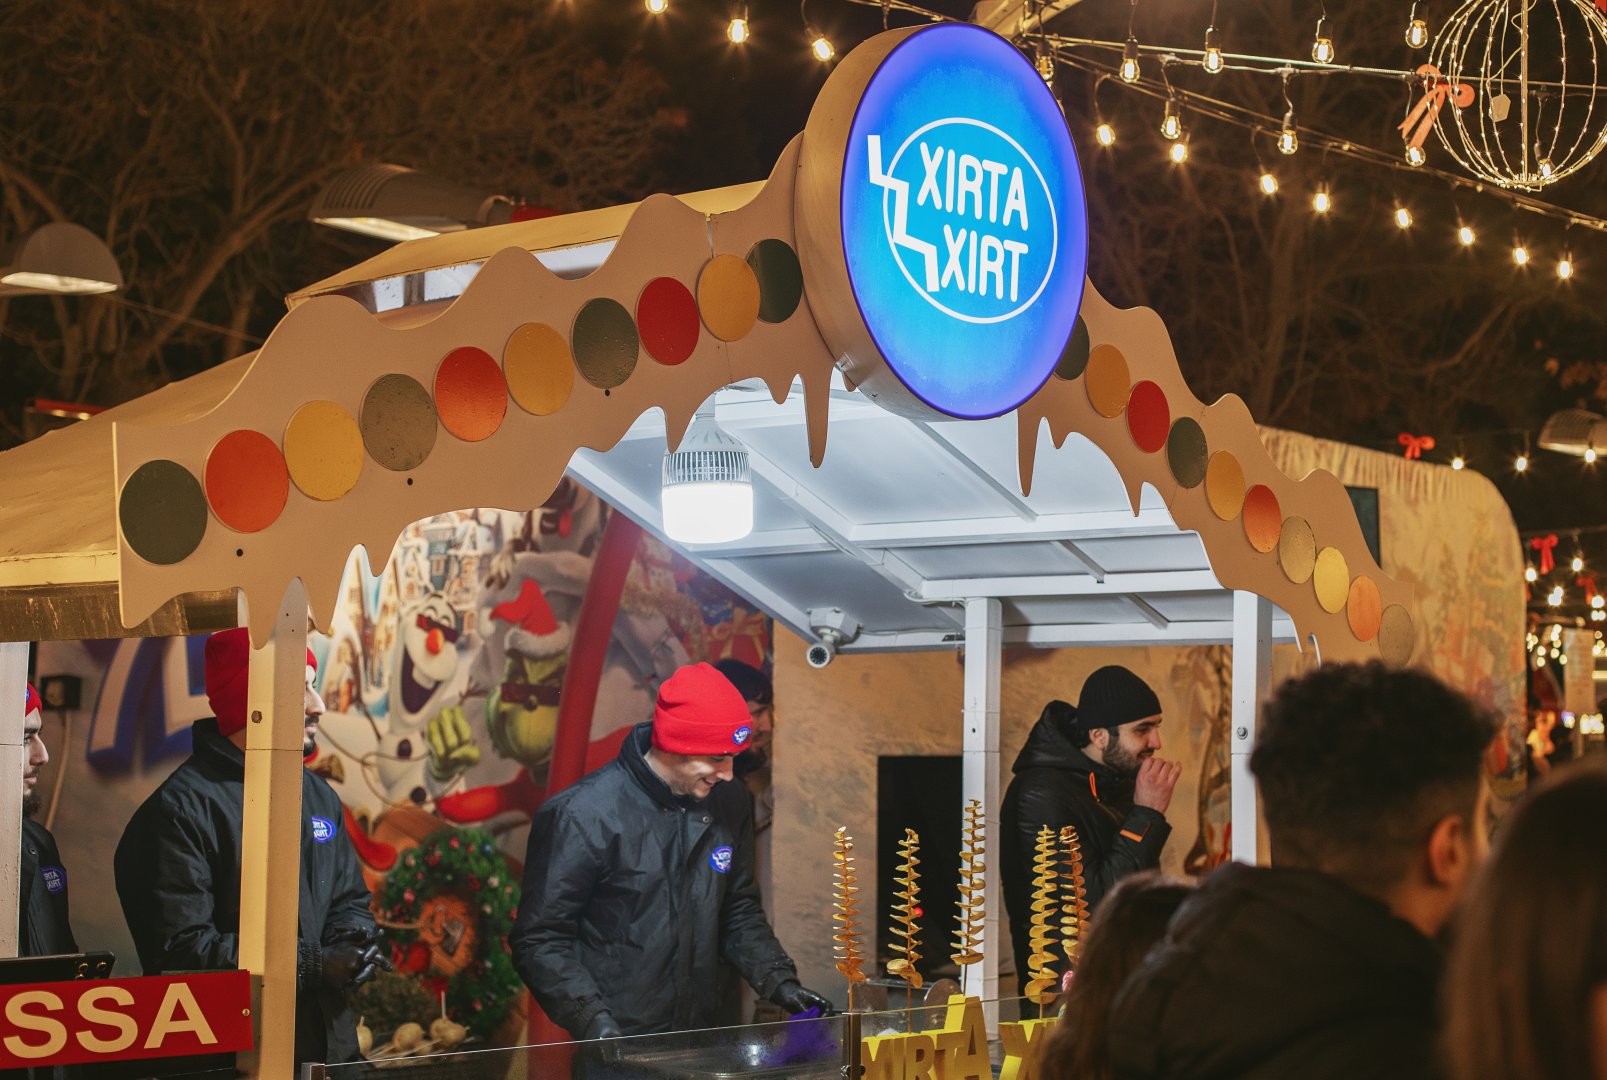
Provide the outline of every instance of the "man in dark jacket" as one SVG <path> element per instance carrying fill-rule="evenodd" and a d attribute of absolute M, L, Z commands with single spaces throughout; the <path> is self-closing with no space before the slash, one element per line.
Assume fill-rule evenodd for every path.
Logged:
<path fill-rule="evenodd" d="M 1019 986 L 1027 984 L 1034 855 L 1039 831 L 1046 826 L 1054 832 L 1058 851 L 1060 830 L 1068 824 L 1076 829 L 1084 864 L 1086 898 L 1091 911 L 1122 876 L 1157 867 L 1171 830 L 1164 816 L 1182 767 L 1155 757 L 1160 748 L 1161 706 L 1152 689 L 1128 669 L 1113 665 L 1098 669 L 1085 680 L 1077 708 L 1057 699 L 1046 706 L 1017 758 L 1001 809 L 1001 883 L 1011 930 Z M 1057 954 L 1056 969 L 1063 973 L 1068 960 Z"/>
<path fill-rule="evenodd" d="M 206 689 L 216 718 L 198 721 L 192 728 L 192 753 L 133 815 L 116 850 L 114 866 L 117 891 L 146 976 L 182 971 L 235 970 L 238 957 L 249 638 L 244 628 L 214 634 L 206 644 Z M 372 977 L 384 960 L 379 956 L 369 894 L 344 824 L 340 799 L 322 778 L 303 770 L 296 1058 L 298 1062 L 344 1062 L 357 1057 L 356 1027 L 344 991 Z M 324 707 L 311 682 L 317 667 L 309 649 L 306 711 L 307 752 Z"/>
<path fill-rule="evenodd" d="M 1331 664 L 1282 686 L 1265 710 L 1251 764 L 1263 796 L 1275 867 L 1229 865 L 1209 876 L 1173 919 L 1166 938 L 1122 989 L 1112 1012 L 1110 1035 L 1116 1075 L 1127 1080 L 1282 1080 L 1421 1080 L 1435 1075 L 1436 991 L 1442 961 L 1435 941 L 1487 847 L 1487 790 L 1482 780 L 1482 758 L 1496 730 L 1492 717 L 1425 673 L 1367 665 Z"/>
<path fill-rule="evenodd" d="M 742 696 L 723 675 L 706 663 L 681 668 L 661 686 L 653 722 L 636 726 L 615 760 L 546 802 L 532 824 L 519 911 L 509 942 L 516 968 L 551 1020 L 582 1040 L 713 1027 L 721 1015 L 719 967 L 722 957 L 764 997 L 791 1013 L 831 1007 L 829 1001 L 799 985 L 794 964 L 779 945 L 765 915 L 753 877 L 754 838 L 751 799 L 732 778 L 732 757 L 750 742 L 753 727 Z"/>
<path fill-rule="evenodd" d="M 27 957 L 76 953 L 78 949 L 69 923 L 67 874 L 52 834 L 35 820 L 41 801 L 36 791 L 41 769 L 50 760 L 42 736 L 42 701 L 33 686 L 27 685 L 25 701 L 24 734 L 26 754 L 21 846 L 18 955 Z"/>

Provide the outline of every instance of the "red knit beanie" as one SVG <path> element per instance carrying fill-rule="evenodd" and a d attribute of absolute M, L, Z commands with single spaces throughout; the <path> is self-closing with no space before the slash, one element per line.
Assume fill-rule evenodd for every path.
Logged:
<path fill-rule="evenodd" d="M 207 697 L 217 721 L 218 732 L 226 738 L 244 729 L 247 719 L 248 670 L 251 647 L 248 628 L 240 627 L 215 633 L 207 640 L 205 648 L 205 680 Z M 317 664 L 312 650 L 307 648 L 307 664 L 316 670 Z"/>
<path fill-rule="evenodd" d="M 660 687 L 652 728 L 652 743 L 655 748 L 668 753 L 697 756 L 725 756 L 738 754 L 748 746 L 752 732 L 750 715 L 742 695 L 724 675 L 706 662 L 681 667 Z"/>
<path fill-rule="evenodd" d="M 39 694 L 32 684 L 26 684 L 24 718 L 35 712 L 42 712 L 42 701 Z"/>

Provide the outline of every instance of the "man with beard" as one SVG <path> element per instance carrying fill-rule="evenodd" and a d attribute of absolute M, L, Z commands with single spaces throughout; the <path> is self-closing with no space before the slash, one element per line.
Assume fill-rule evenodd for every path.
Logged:
<path fill-rule="evenodd" d="M 763 910 L 753 874 L 754 834 L 751 799 L 732 779 L 733 757 L 749 745 L 754 730 L 743 696 L 712 665 L 698 664 L 680 668 L 660 687 L 653 720 L 634 728 L 615 760 L 544 803 L 531 828 L 519 912 L 509 942 L 515 966 L 546 1015 L 576 1038 L 588 1040 L 712 1027 L 722 1016 L 720 962 L 731 964 L 763 997 L 791 1014 L 832 1007 L 824 997 L 802 987 Z"/>
<path fill-rule="evenodd" d="M 1027 982 L 1035 850 L 1040 829 L 1052 829 L 1058 850 L 1061 828 L 1075 826 L 1083 859 L 1087 904 L 1092 911 L 1120 877 L 1157 867 L 1171 829 L 1164 816 L 1182 766 L 1155 756 L 1161 748 L 1161 705 L 1153 690 L 1129 669 L 1113 665 L 1097 669 L 1085 682 L 1076 708 L 1058 699 L 1047 704 L 1014 764 L 1014 775 L 1002 802 L 1000 848 L 1003 892 L 1014 946 L 1018 982 L 1023 989 Z M 1062 956 L 1055 967 L 1064 972 L 1068 963 Z"/>
<path fill-rule="evenodd" d="M 117 891 L 145 973 L 237 969 L 250 639 L 244 627 L 211 635 L 205 649 L 205 690 L 216 717 L 197 721 L 192 727 L 192 753 L 134 813 L 115 852 L 114 868 Z M 378 967 L 389 967 L 379 950 L 370 899 L 353 846 L 344 830 L 341 801 L 323 778 L 303 770 L 296 1062 L 345 1062 L 357 1057 L 356 1023 L 344 992 L 374 977 Z M 314 686 L 316 659 L 307 651 L 304 752 L 309 754 L 324 705 Z"/>
<path fill-rule="evenodd" d="M 33 686 L 27 685 L 25 700 L 24 735 L 26 749 L 21 850 L 18 947 L 20 956 L 40 956 L 77 953 L 78 949 L 69 923 L 67 877 L 53 835 L 34 819 L 42 803 L 36 788 L 41 769 L 49 762 L 49 756 L 42 738 L 42 701 Z"/>

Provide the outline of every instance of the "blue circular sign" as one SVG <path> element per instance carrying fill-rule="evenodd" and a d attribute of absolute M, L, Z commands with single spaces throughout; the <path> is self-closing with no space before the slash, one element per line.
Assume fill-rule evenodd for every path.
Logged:
<path fill-rule="evenodd" d="M 335 835 L 335 826 L 331 820 L 311 814 L 310 819 L 313 838 L 317 843 L 328 843 Z"/>
<path fill-rule="evenodd" d="M 1003 415 L 1031 397 L 1048 379 L 1070 336 L 1080 307 L 1087 261 L 1086 207 L 1078 161 L 1059 105 L 1032 64 L 1008 41 L 979 27 L 947 23 L 910 33 L 887 54 L 867 82 L 849 130 L 842 175 L 840 228 L 850 287 L 875 348 L 904 387 L 928 406 L 950 416 L 972 419 Z"/>
<path fill-rule="evenodd" d="M 720 846 L 711 853 L 709 860 L 711 866 L 716 872 L 724 874 L 730 871 L 733 861 L 733 849 L 729 846 Z"/>
<path fill-rule="evenodd" d="M 751 726 L 747 725 L 743 725 L 734 730 L 732 736 L 732 740 L 734 744 L 740 747 L 746 744 L 751 736 L 752 732 Z"/>

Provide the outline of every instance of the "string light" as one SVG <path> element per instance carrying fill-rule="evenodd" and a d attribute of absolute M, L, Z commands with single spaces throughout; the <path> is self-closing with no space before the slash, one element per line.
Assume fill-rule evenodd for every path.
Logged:
<path fill-rule="evenodd" d="M 1578 573 L 1582 572 L 1584 568 L 1584 560 L 1581 554 L 1576 552 L 1571 561 L 1571 568 L 1573 572 Z"/>
<path fill-rule="evenodd" d="M 1102 121 L 1096 126 L 1095 137 L 1100 146 L 1108 148 L 1114 145 L 1116 141 L 1116 134 L 1112 125 Z"/>
<path fill-rule="evenodd" d="M 1318 187 L 1313 196 L 1312 203 L 1314 212 L 1320 215 L 1327 215 L 1332 209 L 1333 202 L 1329 188 L 1325 184 Z"/>
<path fill-rule="evenodd" d="M 1279 187 L 1279 183 L 1275 175 L 1269 171 L 1264 170 L 1261 174 L 1258 181 L 1259 188 L 1264 195 L 1271 196 L 1277 194 Z"/>
<path fill-rule="evenodd" d="M 1160 130 L 1164 138 L 1175 141 L 1182 136 L 1182 123 L 1177 100 L 1175 96 L 1169 96 L 1165 108 L 1165 112 Z"/>
<path fill-rule="evenodd" d="M 1586 448 L 1584 455 L 1584 460 L 1586 464 L 1595 464 L 1597 460 L 1597 453 L 1592 445 Z"/>
<path fill-rule="evenodd" d="M 1428 44 L 1428 33 L 1426 22 L 1417 16 L 1418 2 L 1414 0 L 1412 4 L 1409 20 L 1404 36 L 1406 44 L 1413 49 L 1422 49 Z"/>
<path fill-rule="evenodd" d="M 1530 254 L 1527 248 L 1520 239 L 1515 239 L 1512 251 L 1512 255 L 1514 263 L 1517 267 L 1522 268 L 1527 267 L 1530 261 Z"/>
<path fill-rule="evenodd" d="M 1334 62 L 1336 54 L 1332 40 L 1325 33 L 1325 26 L 1327 18 L 1325 3 L 1321 8 L 1321 13 L 1316 28 L 1312 50 L 1312 60 L 1321 64 L 1330 64 Z"/>
<path fill-rule="evenodd" d="M 664 14 L 667 10 L 668 6 L 668 0 L 645 0 L 645 6 L 647 11 L 655 16 Z"/>
<path fill-rule="evenodd" d="M 1529 459 L 1527 454 L 1520 454 L 1515 459 L 1513 465 L 1514 471 L 1521 473 L 1525 473 L 1529 466 Z"/>
<path fill-rule="evenodd" d="M 1397 206 L 1394 212 L 1394 221 L 1398 228 L 1402 230 L 1407 230 L 1413 225 L 1413 218 L 1409 209 L 1403 206 Z"/>
<path fill-rule="evenodd" d="M 822 34 L 816 34 L 813 38 L 811 45 L 811 51 L 815 59 L 823 63 L 829 63 L 835 56 L 835 50 L 829 39 Z"/>
<path fill-rule="evenodd" d="M 1465 459 L 1461 455 L 1457 455 L 1452 458 L 1451 465 L 1451 469 L 1458 471 L 1465 469 L 1466 465 Z"/>
<path fill-rule="evenodd" d="M 1294 108 L 1289 93 L 1290 72 L 1286 70 L 1283 74 L 1283 96 L 1286 109 L 1277 143 L 1278 150 L 1286 156 L 1295 154 L 1298 150 L 1299 142 L 1296 128 Z"/>
<path fill-rule="evenodd" d="M 1565 596 L 1565 590 L 1559 585 L 1553 588 L 1547 598 L 1550 605 L 1554 607 L 1561 606 Z"/>
<path fill-rule="evenodd" d="M 1408 165 L 1414 167 L 1419 167 L 1425 163 L 1427 159 L 1426 151 L 1422 147 L 1415 145 L 1407 145 L 1405 152 L 1405 159 Z"/>
<path fill-rule="evenodd" d="M 1462 246 L 1467 247 L 1473 246 L 1476 240 L 1476 235 L 1474 230 L 1469 226 L 1464 223 L 1459 226 L 1457 233 L 1457 237 Z"/>
<path fill-rule="evenodd" d="M 1556 265 L 1556 274 L 1559 279 L 1565 281 L 1570 280 L 1574 273 L 1574 266 L 1570 256 L 1565 253 L 1563 257 L 1559 259 Z"/>
<path fill-rule="evenodd" d="M 1129 36 L 1124 46 L 1123 57 L 1119 71 L 1120 78 L 1125 82 L 1131 84 L 1137 82 L 1140 76 L 1139 55 L 1139 47 L 1136 37 Z"/>
<path fill-rule="evenodd" d="M 1187 162 L 1189 154 L 1187 139 L 1181 139 L 1170 144 L 1169 156 L 1174 164 L 1181 165 Z"/>
<path fill-rule="evenodd" d="M 1225 65 L 1216 24 L 1217 0 L 1213 0 L 1210 23 L 1206 32 L 1202 66 L 1206 72 L 1213 75 L 1220 74 Z"/>
<path fill-rule="evenodd" d="M 1524 575 L 1527 582 L 1532 583 L 1536 582 L 1538 578 L 1538 573 L 1533 565 L 1526 566 Z"/>
<path fill-rule="evenodd" d="M 727 37 L 734 44 L 740 45 L 746 43 L 750 36 L 750 29 L 747 17 L 747 8 L 745 4 L 735 10 L 727 28 Z"/>

